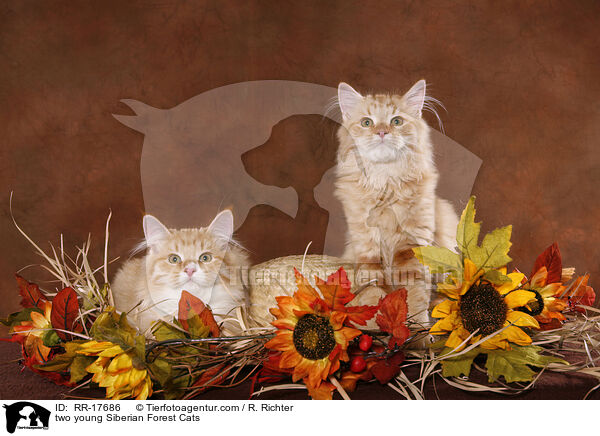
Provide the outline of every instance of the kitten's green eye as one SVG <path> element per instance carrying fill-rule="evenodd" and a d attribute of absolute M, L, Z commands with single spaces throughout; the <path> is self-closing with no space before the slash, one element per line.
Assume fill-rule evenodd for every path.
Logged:
<path fill-rule="evenodd" d="M 168 262 L 172 264 L 177 264 L 181 262 L 181 257 L 176 254 L 170 254 L 168 257 Z"/>
<path fill-rule="evenodd" d="M 365 117 L 361 119 L 360 123 L 362 127 L 369 127 L 373 126 L 373 120 L 367 117 Z"/>
<path fill-rule="evenodd" d="M 206 263 L 211 261 L 212 259 L 212 255 L 209 253 L 203 253 L 199 258 L 200 262 Z"/>
<path fill-rule="evenodd" d="M 403 119 L 399 116 L 392 118 L 391 122 L 389 123 L 393 126 L 401 126 L 403 123 Z"/>

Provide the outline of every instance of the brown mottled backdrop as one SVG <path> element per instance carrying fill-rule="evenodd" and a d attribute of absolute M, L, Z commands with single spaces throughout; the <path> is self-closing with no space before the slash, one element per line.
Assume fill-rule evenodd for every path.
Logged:
<path fill-rule="evenodd" d="M 517 266 L 528 273 L 537 254 L 554 241 L 558 241 L 566 263 L 592 275 L 591 284 L 598 286 L 600 275 L 600 207 L 598 191 L 600 179 L 600 3 L 596 1 L 325 1 L 201 1 L 193 2 L 159 0 L 144 2 L 3 1 L 0 9 L 0 308 L 1 314 L 18 309 L 13 273 L 24 266 L 40 261 L 12 224 L 9 212 L 9 192 L 14 191 L 13 214 L 20 226 L 45 248 L 63 232 L 66 248 L 82 242 L 90 231 L 99 253 L 107 214 L 112 209 L 110 257 L 124 254 L 141 236 L 140 219 L 144 211 L 139 168 L 143 136 L 117 122 L 110 113 L 130 113 L 118 100 L 130 97 L 159 108 L 170 108 L 206 90 L 237 82 L 266 79 L 294 80 L 334 86 L 343 79 L 362 90 L 405 89 L 421 77 L 433 84 L 430 92 L 444 103 L 448 111 L 442 115 L 447 135 L 484 160 L 473 191 L 478 197 L 478 215 L 487 230 L 510 223 L 514 224 L 512 255 Z M 254 245 L 259 259 L 278 254 L 272 247 L 261 247 L 256 239 L 260 225 L 244 226 L 242 238 Z M 299 141 L 319 140 L 319 135 L 310 132 L 310 123 L 298 123 L 289 129 Z M 310 197 L 300 195 L 320 218 L 312 221 L 321 227 L 327 218 Z M 259 170 L 264 161 L 246 156 L 244 164 Z M 26 276 L 33 280 L 40 275 L 32 269 Z"/>

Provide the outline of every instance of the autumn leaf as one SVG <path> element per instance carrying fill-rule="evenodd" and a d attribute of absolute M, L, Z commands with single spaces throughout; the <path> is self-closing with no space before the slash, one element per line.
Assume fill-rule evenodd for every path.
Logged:
<path fill-rule="evenodd" d="M 393 349 L 396 345 L 401 346 L 411 334 L 405 324 L 407 317 L 407 313 L 408 309 L 406 300 L 407 298 L 407 291 L 404 287 L 389 294 L 380 302 L 379 309 L 380 313 L 377 315 L 376 322 L 382 331 L 389 333 L 392 337 L 389 343 L 389 347 Z"/>
<path fill-rule="evenodd" d="M 404 361 L 405 357 L 402 352 L 396 352 L 391 356 L 385 359 L 381 359 L 374 365 L 370 369 L 374 377 L 382 384 L 386 384 L 392 379 L 398 375 L 400 371 L 400 364 Z"/>
<path fill-rule="evenodd" d="M 505 284 L 512 282 L 511 278 L 503 274 L 497 270 L 489 270 L 484 273 L 482 277 L 486 281 L 499 286 Z"/>
<path fill-rule="evenodd" d="M 170 340 L 176 340 L 185 339 L 186 337 L 185 333 L 179 329 L 162 321 L 159 321 L 152 326 L 152 332 L 156 340 L 160 342 Z"/>
<path fill-rule="evenodd" d="M 220 333 L 219 328 L 209 308 L 198 298 L 184 290 L 179 301 L 179 306 L 178 319 L 181 325 L 186 331 L 191 332 L 192 327 L 200 327 L 202 325 L 208 328 L 212 337 L 218 337 Z"/>
<path fill-rule="evenodd" d="M 560 251 L 556 242 L 555 242 L 550 246 L 536 259 L 531 276 L 533 277 L 537 271 L 539 271 L 542 267 L 546 267 L 547 271 L 547 276 L 546 283 L 557 283 L 561 282 L 562 270 L 562 260 Z"/>
<path fill-rule="evenodd" d="M 324 300 L 331 310 L 346 313 L 348 321 L 361 325 L 366 325 L 367 321 L 373 317 L 378 310 L 378 306 L 347 306 L 356 296 L 350 291 L 351 284 L 343 267 L 341 267 L 335 272 L 328 276 L 326 282 L 315 275 L 315 281 L 316 285 L 320 290 Z M 295 271 L 297 277 L 300 273 L 296 270 Z"/>
<path fill-rule="evenodd" d="M 344 308 L 344 306 L 353 300 L 356 296 L 350 291 L 351 287 L 351 284 L 343 267 L 340 267 L 337 271 L 328 276 L 326 282 L 315 275 L 315 282 L 322 294 L 324 299 L 332 310 L 339 310 Z"/>
<path fill-rule="evenodd" d="M 430 246 L 424 246 L 422 247 L 416 247 L 412 249 L 417 259 L 424 265 L 428 266 L 431 273 L 441 273 L 452 272 L 457 275 L 462 271 L 462 263 L 459 255 L 446 248 Z"/>
<path fill-rule="evenodd" d="M 462 213 L 457 229 L 457 244 L 458 248 L 463 254 L 467 254 L 470 248 L 477 246 L 479 238 L 481 223 L 477 223 L 474 221 L 475 217 L 475 205 L 474 207 L 475 197 L 471 196 L 465 208 Z"/>
<path fill-rule="evenodd" d="M 469 201 L 462 214 L 457 230 L 457 241 L 458 247 L 464 258 L 468 258 L 474 263 L 478 270 L 488 270 L 501 267 L 513 260 L 508 256 L 508 252 L 512 244 L 510 240 L 512 229 L 511 225 L 497 229 L 487 234 L 479 246 L 479 239 L 481 224 L 474 221 L 476 212 L 474 204 L 475 200 L 473 195 Z"/>
<path fill-rule="evenodd" d="M 16 273 L 15 276 L 18 285 L 19 291 L 19 295 L 21 295 L 22 299 L 20 303 L 22 307 L 27 308 L 34 307 L 38 307 L 42 301 L 47 301 L 41 293 L 39 289 L 38 285 L 29 282 Z"/>
<path fill-rule="evenodd" d="M 194 392 L 198 394 L 202 392 L 212 386 L 216 386 L 220 384 L 225 381 L 230 372 L 225 363 L 208 368 L 204 371 L 196 381 L 191 386 L 199 388 Z"/>
<path fill-rule="evenodd" d="M 82 332 L 82 324 L 76 319 L 79 315 L 79 305 L 76 292 L 72 288 L 68 287 L 59 292 L 52 300 L 52 308 L 50 318 L 53 329 L 58 329 L 76 332 Z M 57 333 L 61 339 L 68 341 L 70 335 L 62 331 L 57 330 Z"/>
<path fill-rule="evenodd" d="M 568 297 L 570 306 L 576 310 L 583 313 L 584 309 L 576 306 L 581 305 L 592 306 L 596 300 L 596 295 L 592 287 L 588 285 L 589 274 L 578 277 L 569 288 L 568 291 L 564 297 Z"/>
<path fill-rule="evenodd" d="M 486 367 L 488 375 L 488 379 L 490 383 L 496 381 L 501 375 L 508 383 L 515 382 L 524 382 L 531 381 L 536 373 L 529 367 L 532 366 L 542 368 L 553 362 L 568 364 L 568 362 L 554 356 L 549 356 L 540 354 L 543 349 L 538 346 L 521 346 L 513 345 L 512 350 L 492 350 L 486 351 L 487 357 Z"/>
<path fill-rule="evenodd" d="M 459 377 L 462 375 L 469 376 L 474 359 L 482 352 L 479 346 L 467 352 L 454 357 L 449 357 L 441 361 L 442 367 L 442 373 L 443 377 Z M 447 347 L 441 352 L 440 356 L 450 353 L 453 349 Z"/>

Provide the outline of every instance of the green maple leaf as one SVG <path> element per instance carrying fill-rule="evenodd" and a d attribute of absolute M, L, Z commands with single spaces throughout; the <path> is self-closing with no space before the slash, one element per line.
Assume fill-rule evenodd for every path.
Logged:
<path fill-rule="evenodd" d="M 157 357 L 154 361 L 148 364 L 148 368 L 152 374 L 152 378 L 158 381 L 163 387 L 166 386 L 172 374 L 172 367 L 170 363 L 163 357 L 167 355 L 166 353 L 162 353 L 161 356 Z"/>
<path fill-rule="evenodd" d="M 475 358 L 482 352 L 480 348 L 477 347 L 461 355 L 454 357 L 450 357 L 441 361 L 442 367 L 442 373 L 443 377 L 458 377 L 462 375 L 469 376 L 472 364 Z M 446 347 L 441 354 L 442 356 L 448 353 L 453 349 Z"/>
<path fill-rule="evenodd" d="M 31 308 L 26 308 L 18 312 L 12 313 L 6 318 L 0 319 L 0 323 L 5 325 L 11 327 L 23 321 L 31 321 L 31 312 L 37 312 L 43 314 L 42 310 L 36 307 L 29 307 Z"/>
<path fill-rule="evenodd" d="M 428 266 L 431 273 L 438 273 L 453 272 L 458 275 L 462 270 L 462 263 L 459 255 L 446 248 L 430 246 L 426 246 L 422 247 L 417 247 L 412 249 L 415 255 L 420 262 L 425 265 Z"/>
<path fill-rule="evenodd" d="M 513 350 L 493 350 L 487 351 L 487 359 L 486 366 L 488 374 L 488 382 L 493 382 L 503 376 L 507 383 L 516 382 L 524 382 L 531 381 L 536 373 L 529 366 L 542 368 L 553 362 L 568 364 L 568 362 L 554 356 L 542 355 L 543 348 L 536 346 L 520 346 L 512 345 Z"/>
<path fill-rule="evenodd" d="M 458 249 L 469 258 L 469 250 L 477 246 L 479 238 L 481 223 L 475 223 L 474 219 L 475 217 L 475 209 L 474 204 L 475 200 L 475 196 L 471 196 L 465 208 L 462 213 L 457 229 L 457 233 L 456 237 Z"/>
<path fill-rule="evenodd" d="M 78 340 L 64 343 L 65 353 L 55 355 L 52 360 L 43 364 L 35 365 L 36 368 L 43 371 L 57 372 L 70 371 L 70 383 L 77 383 L 89 374 L 86 369 L 97 357 L 77 354 L 77 350 L 79 350 L 81 345 L 84 341 Z"/>
<path fill-rule="evenodd" d="M 73 359 L 69 367 L 70 379 L 70 383 L 77 383 L 89 374 L 86 369 L 88 366 L 96 360 L 96 357 L 80 355 L 76 355 Z"/>
<path fill-rule="evenodd" d="M 185 339 L 186 337 L 185 332 L 184 332 L 169 324 L 162 321 L 158 321 L 152 328 L 152 332 L 156 340 L 160 342 L 162 341 L 171 340 Z"/>
<path fill-rule="evenodd" d="M 42 334 L 42 336 L 43 344 L 48 347 L 52 347 L 56 346 L 62 341 L 55 330 L 49 330 Z"/>
<path fill-rule="evenodd" d="M 501 285 L 512 282 L 510 278 L 499 271 L 497 270 L 489 270 L 481 277 L 492 284 Z"/>
<path fill-rule="evenodd" d="M 482 269 L 486 271 L 504 266 L 512 260 L 507 254 L 512 244 L 510 240 L 512 229 L 511 225 L 497 229 L 485 235 L 480 246 L 479 239 L 481 223 L 475 223 L 475 197 L 472 196 L 462 213 L 460 221 L 457 229 L 457 245 L 464 258 L 470 259 L 480 271 Z"/>

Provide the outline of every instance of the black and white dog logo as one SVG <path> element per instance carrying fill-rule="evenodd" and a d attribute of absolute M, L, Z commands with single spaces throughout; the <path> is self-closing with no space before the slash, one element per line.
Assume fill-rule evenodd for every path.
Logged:
<path fill-rule="evenodd" d="M 6 428 L 9 433 L 14 433 L 15 429 L 48 429 L 50 416 L 51 412 L 43 407 L 34 403 L 22 401 L 23 402 L 17 402 L 10 405 L 2 405 L 6 410 Z"/>

